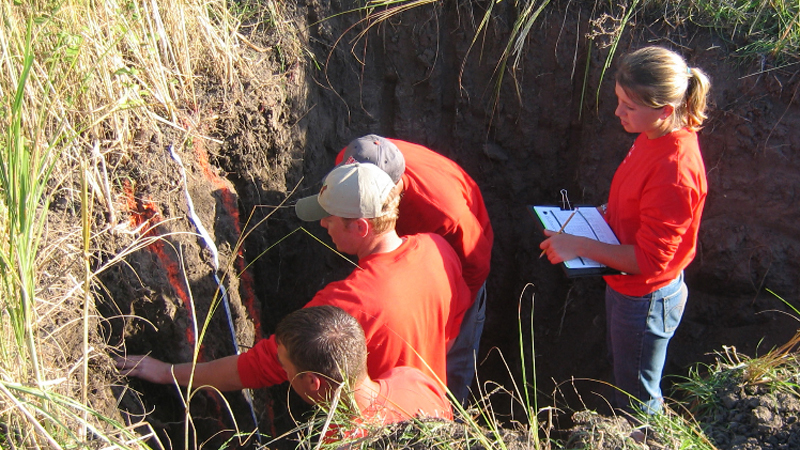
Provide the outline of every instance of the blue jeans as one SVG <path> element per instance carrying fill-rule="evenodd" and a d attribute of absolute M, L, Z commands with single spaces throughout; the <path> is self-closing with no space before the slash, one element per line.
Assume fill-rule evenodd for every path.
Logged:
<path fill-rule="evenodd" d="M 669 342 L 680 322 L 688 296 L 688 291 L 681 272 L 680 276 L 666 286 L 642 297 L 633 297 L 622 294 L 607 286 L 605 296 L 606 305 L 607 337 L 614 371 L 615 385 L 622 391 L 617 391 L 615 406 L 632 411 L 631 405 L 653 415 L 661 411 L 663 399 L 660 384 Z"/>
<path fill-rule="evenodd" d="M 447 385 L 456 400 L 463 405 L 469 396 L 471 385 L 475 375 L 476 359 L 480 341 L 485 321 L 486 297 L 486 283 L 484 282 L 477 295 L 473 304 L 465 313 L 461 323 L 460 332 L 446 356 Z"/>

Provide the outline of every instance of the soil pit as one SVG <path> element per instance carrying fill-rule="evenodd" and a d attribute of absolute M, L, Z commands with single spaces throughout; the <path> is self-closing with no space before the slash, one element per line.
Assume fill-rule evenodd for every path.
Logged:
<path fill-rule="evenodd" d="M 356 14 L 334 15 L 354 6 L 348 2 L 306 2 L 292 4 L 296 21 L 317 61 L 326 62 L 323 71 L 299 63 L 279 71 L 275 59 L 268 60 L 236 98 L 222 98 L 208 85 L 198 114 L 218 115 L 214 128 L 195 131 L 212 139 L 186 140 L 167 131 L 140 136 L 148 148 L 133 158 L 116 162 L 129 168 L 132 227 L 160 220 L 155 232 L 165 240 L 134 253 L 104 276 L 106 316 L 137 315 L 149 320 L 112 320 L 106 334 L 124 339 L 128 353 L 147 353 L 169 362 L 189 362 L 207 312 L 214 311 L 198 354 L 201 361 L 233 354 L 233 341 L 214 278 L 211 250 L 194 234 L 198 229 L 188 218 L 187 192 L 217 248 L 237 343 L 244 349 L 271 332 L 282 317 L 305 304 L 324 284 L 345 277 L 353 267 L 311 237 L 330 243 L 324 228 L 299 222 L 290 206 L 299 197 L 315 193 L 338 151 L 352 138 L 371 133 L 420 143 L 457 161 L 481 186 L 495 231 L 486 322 L 478 378 L 511 386 L 510 376 L 520 380 L 521 362 L 516 325 L 520 307 L 525 331 L 532 312 L 539 405 L 556 402 L 563 410 L 605 409 L 611 372 L 605 356 L 603 282 L 599 279 L 570 279 L 538 257 L 540 238 L 524 205 L 558 202 L 560 189 L 567 189 L 574 203 L 605 203 L 612 175 L 633 140 L 614 118 L 615 98 L 610 74 L 601 81 L 601 70 L 609 50 L 586 38 L 593 13 L 576 2 L 553 2 L 532 28 L 518 66 L 505 72 L 496 103 L 492 95 L 497 65 L 515 16 L 508 2 L 498 4 L 478 46 L 473 46 L 474 26 L 482 18 L 481 2 L 442 2 L 394 16 L 359 38 Z M 641 15 L 628 25 L 617 50 L 619 54 L 652 43 L 673 48 L 711 75 L 713 108 L 700 138 L 710 185 L 697 257 L 686 273 L 691 296 L 683 322 L 671 344 L 666 373 L 683 376 L 697 362 L 709 362 L 725 344 L 753 357 L 787 341 L 798 327 L 784 303 L 764 289 L 771 289 L 792 305 L 798 305 L 800 262 L 800 208 L 786 208 L 800 199 L 800 120 L 795 94 L 800 83 L 794 73 L 778 70 L 756 74 L 758 68 L 732 57 L 728 41 L 685 24 L 673 29 L 658 16 Z M 218 394 L 204 392 L 191 403 L 198 435 L 183 443 L 184 408 L 175 388 L 131 380 L 129 385 L 142 393 L 143 404 L 126 394 L 121 407 L 132 414 L 145 414 L 171 448 L 209 440 L 216 445 L 229 437 L 215 432 L 234 426 Z M 261 433 L 278 436 L 293 423 L 286 406 L 288 385 L 253 393 Z M 240 429 L 253 430 L 250 409 L 240 393 L 226 395 Z M 185 184 L 168 148 L 175 145 L 186 169 Z M 109 256 L 127 243 L 125 234 L 107 246 Z M 254 27 L 248 40 L 274 45 Z M 302 408 L 288 393 L 295 414 Z M 523 353 L 530 364 L 530 346 Z"/>

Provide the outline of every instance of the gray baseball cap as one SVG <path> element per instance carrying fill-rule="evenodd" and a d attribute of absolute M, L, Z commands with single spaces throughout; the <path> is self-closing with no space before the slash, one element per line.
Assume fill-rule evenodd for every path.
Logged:
<path fill-rule="evenodd" d="M 396 145 L 387 139 L 377 135 L 371 134 L 356 139 L 350 142 L 346 148 L 343 154 L 342 164 L 349 164 L 355 162 L 371 163 L 377 166 L 388 174 L 395 184 L 399 181 L 405 170 L 405 162 L 404 157 Z"/>
<path fill-rule="evenodd" d="M 388 174 L 373 164 L 365 163 L 354 163 L 336 166 L 326 177 L 319 194 L 298 200 L 295 206 L 295 212 L 302 221 L 316 221 L 331 215 L 347 218 L 373 218 L 380 217 L 386 214 L 382 210 L 385 203 L 395 186 Z"/>

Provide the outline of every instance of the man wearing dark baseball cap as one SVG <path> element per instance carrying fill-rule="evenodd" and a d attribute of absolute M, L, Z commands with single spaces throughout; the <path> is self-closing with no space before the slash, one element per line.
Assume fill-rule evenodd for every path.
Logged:
<path fill-rule="evenodd" d="M 465 281 L 470 289 L 473 300 L 472 306 L 465 316 L 459 337 L 448 353 L 448 384 L 456 399 L 462 403 L 467 399 L 470 386 L 475 374 L 475 361 L 485 318 L 486 298 L 486 281 L 490 268 L 491 251 L 493 242 L 493 231 L 479 187 L 469 175 L 453 161 L 423 146 L 395 139 L 388 139 L 372 134 L 352 140 L 337 156 L 336 164 L 362 162 L 375 164 L 386 172 L 403 192 L 396 229 L 400 236 L 422 233 L 436 233 L 443 237 L 454 249 L 461 260 Z"/>

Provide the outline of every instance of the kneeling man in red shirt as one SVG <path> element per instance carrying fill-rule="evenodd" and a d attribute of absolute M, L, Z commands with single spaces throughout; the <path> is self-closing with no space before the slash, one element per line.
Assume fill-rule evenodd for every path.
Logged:
<path fill-rule="evenodd" d="M 381 425 L 408 420 L 417 417 L 428 417 L 452 420 L 451 406 L 441 385 L 418 369 L 406 366 L 398 366 L 373 379 L 368 375 L 366 363 L 367 359 L 367 349 L 364 331 L 356 319 L 338 307 L 326 305 L 300 309 L 286 316 L 279 324 L 275 333 L 280 364 L 286 372 L 293 389 L 308 403 L 330 406 L 333 399 L 337 398 L 344 411 L 351 416 L 353 429 L 343 430 L 344 435 L 351 436 L 358 431 L 359 426 Z M 335 396 L 337 389 L 341 389 L 339 395 Z"/>

